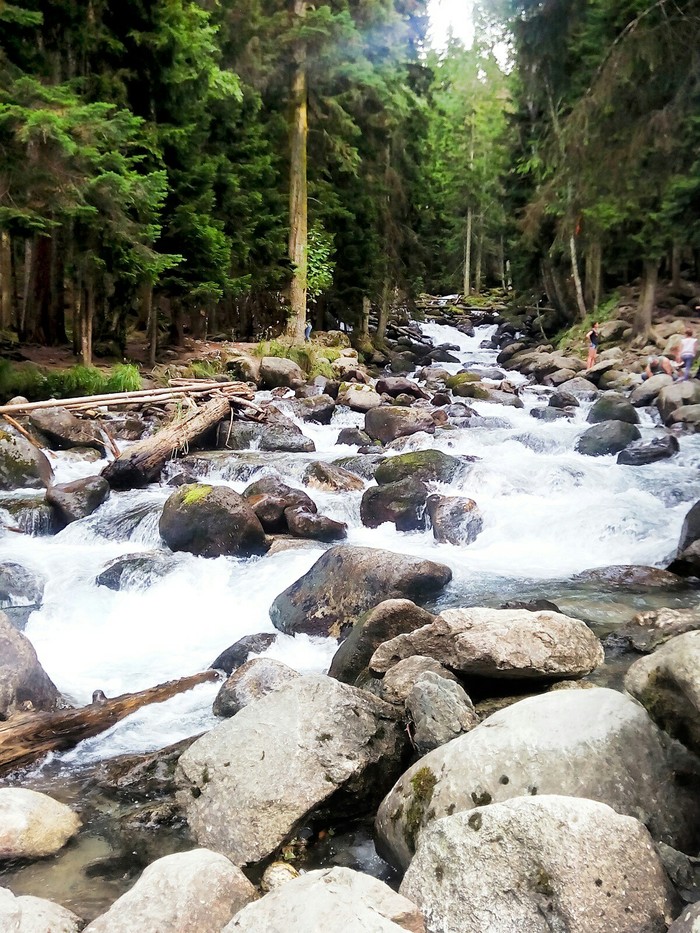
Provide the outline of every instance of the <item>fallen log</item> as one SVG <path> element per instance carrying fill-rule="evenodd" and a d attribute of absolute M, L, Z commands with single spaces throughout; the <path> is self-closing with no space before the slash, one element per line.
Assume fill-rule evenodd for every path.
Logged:
<path fill-rule="evenodd" d="M 207 403 L 181 420 L 176 421 L 165 427 L 154 435 L 131 446 L 102 470 L 102 475 L 114 489 L 126 489 L 144 486 L 158 478 L 167 460 L 201 436 L 231 412 L 230 400 L 224 395 L 216 395 Z"/>
<path fill-rule="evenodd" d="M 110 699 L 102 698 L 101 691 L 97 691 L 95 701 L 87 707 L 49 712 L 20 713 L 0 724 L 0 775 L 35 761 L 50 752 L 68 750 L 83 740 L 92 737 L 109 728 L 133 712 L 147 705 L 161 702 L 203 683 L 217 680 L 220 676 L 216 671 L 207 670 L 137 692 Z"/>

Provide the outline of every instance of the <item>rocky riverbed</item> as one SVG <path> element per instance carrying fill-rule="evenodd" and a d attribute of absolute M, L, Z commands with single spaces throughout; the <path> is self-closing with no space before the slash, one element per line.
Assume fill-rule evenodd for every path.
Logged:
<path fill-rule="evenodd" d="M 359 931 L 649 933 L 691 930 L 700 913 L 700 713 L 700 474 L 700 380 L 676 384 L 667 375 L 641 381 L 639 360 L 610 342 L 590 372 L 576 356 L 530 344 L 491 312 L 391 328 L 389 351 L 372 362 L 385 370 L 373 377 L 339 334 L 331 378 L 308 379 L 292 361 L 231 354 L 230 376 L 253 382 L 265 422 L 226 421 L 165 466 L 159 482 L 120 492 L 109 487 L 103 426 L 123 449 L 154 432 L 169 414 L 156 410 L 82 417 L 46 412 L 20 419 L 42 450 L 9 427 L 0 432 L 0 747 L 14 726 L 72 704 L 103 716 L 115 697 L 212 668 L 221 676 L 139 710 L 79 742 L 4 773 L 0 802 L 0 928 L 15 933 L 89 933 L 355 930 Z"/>

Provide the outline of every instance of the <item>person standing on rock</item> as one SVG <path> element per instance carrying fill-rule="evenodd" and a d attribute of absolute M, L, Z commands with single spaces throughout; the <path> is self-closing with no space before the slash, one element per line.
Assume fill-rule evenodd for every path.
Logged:
<path fill-rule="evenodd" d="M 588 350 L 587 369 L 590 370 L 596 362 L 597 352 L 599 341 L 598 322 L 594 322 L 591 329 L 586 336 L 589 342 Z"/>
<path fill-rule="evenodd" d="M 680 358 L 684 365 L 684 369 L 683 380 L 688 380 L 690 377 L 690 370 L 697 353 L 697 339 L 693 337 L 692 328 L 688 327 L 685 330 L 685 335 L 681 342 L 680 349 Z"/>

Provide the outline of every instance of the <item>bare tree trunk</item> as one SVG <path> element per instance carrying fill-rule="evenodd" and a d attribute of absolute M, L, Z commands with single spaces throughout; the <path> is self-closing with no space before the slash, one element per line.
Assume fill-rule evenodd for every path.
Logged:
<path fill-rule="evenodd" d="M 388 271 L 385 276 L 382 291 L 378 316 L 378 324 L 376 334 L 376 340 L 379 345 L 384 343 L 389 316 L 390 304 L 389 298 L 390 290 Z"/>
<path fill-rule="evenodd" d="M 140 317 L 145 320 L 147 324 L 148 340 L 148 362 L 151 367 L 155 366 L 157 351 L 158 325 L 158 316 L 157 309 L 153 303 L 153 285 L 150 281 L 142 284 L 140 291 Z"/>
<path fill-rule="evenodd" d="M 18 331 L 21 340 L 27 340 L 27 333 L 31 328 L 29 324 L 32 314 L 33 309 L 34 255 L 33 245 L 31 239 L 25 239 L 24 260 L 24 273 L 23 292 Z"/>
<path fill-rule="evenodd" d="M 464 265 L 463 288 L 463 293 L 465 297 L 471 294 L 471 250 L 472 228 L 472 209 L 470 205 L 467 214 L 467 225 L 465 239 L 465 256 Z"/>
<path fill-rule="evenodd" d="M 601 289 L 602 257 L 602 251 L 600 241 L 596 239 L 590 245 L 586 252 L 585 261 L 585 302 L 592 312 L 596 311 L 599 305 Z"/>
<path fill-rule="evenodd" d="M 569 246 L 571 265 L 575 288 L 577 304 L 579 315 L 582 320 L 586 317 L 586 308 L 578 265 L 578 259 L 574 232 L 572 231 L 569 240 Z"/>
<path fill-rule="evenodd" d="M 673 290 L 679 290 L 681 283 L 681 271 L 682 245 L 678 240 L 674 240 L 672 244 L 671 261 L 671 271 L 672 279 L 671 286 Z"/>
<path fill-rule="evenodd" d="M 637 344 L 641 345 L 646 341 L 651 330 L 659 265 L 658 260 L 645 260 L 642 279 L 642 284 L 639 302 L 633 323 L 633 333 Z"/>
<path fill-rule="evenodd" d="M 308 135 L 306 46 L 304 40 L 299 40 L 294 51 L 294 65 L 291 87 L 290 156 L 290 183 L 289 206 L 290 221 L 289 240 L 289 257 L 292 264 L 293 274 L 289 289 L 290 315 L 287 325 L 287 333 L 294 341 L 303 342 L 306 322 L 308 256 L 307 183 L 307 139 Z M 306 15 L 306 0 L 293 0 L 293 13 L 297 22 Z"/>
<path fill-rule="evenodd" d="M 479 232 L 476 241 L 475 277 L 475 292 L 478 296 L 481 292 L 482 265 L 483 249 L 483 237 L 482 218 L 480 215 L 479 220 Z"/>
<path fill-rule="evenodd" d="M 502 288 L 505 294 L 507 290 L 506 268 L 503 236 L 499 237 L 498 258 L 499 275 Z"/>
<path fill-rule="evenodd" d="M 51 239 L 46 236 L 38 236 L 35 242 L 35 262 L 34 303 L 36 314 L 33 328 L 29 335 L 31 339 L 37 340 L 46 345 L 54 345 L 55 341 L 53 332 L 51 298 Z"/>
<path fill-rule="evenodd" d="M 95 304 L 95 288 L 92 276 L 89 276 L 84 291 L 81 308 L 80 323 L 80 359 L 82 364 L 88 366 L 92 364 L 92 335 Z"/>
<path fill-rule="evenodd" d="M 369 322 L 371 306 L 370 298 L 365 295 L 362 299 L 362 308 L 360 330 L 361 334 L 368 336 L 369 332 Z"/>
<path fill-rule="evenodd" d="M 10 236 L 6 231 L 1 231 L 0 236 L 0 329 L 9 329 L 12 325 L 12 297 L 13 293 L 12 280 L 12 248 Z"/>

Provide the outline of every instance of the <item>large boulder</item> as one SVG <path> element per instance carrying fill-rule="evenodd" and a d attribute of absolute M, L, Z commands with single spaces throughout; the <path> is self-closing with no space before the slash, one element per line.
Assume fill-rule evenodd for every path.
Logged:
<path fill-rule="evenodd" d="M 266 538 L 262 525 L 245 499 L 228 487 L 194 483 L 181 486 L 166 501 L 159 523 L 159 531 L 166 544 L 174 551 L 185 551 L 205 557 L 216 557 L 224 554 L 242 556 L 263 553 L 266 549 Z"/>
<path fill-rule="evenodd" d="M 662 390 L 674 384 L 673 376 L 663 373 L 651 377 L 635 388 L 631 394 L 629 400 L 631 404 L 637 407 L 641 407 L 651 405 Z"/>
<path fill-rule="evenodd" d="M 644 465 L 673 457 L 680 449 L 677 438 L 669 434 L 662 437 L 654 438 L 648 442 L 638 441 L 631 444 L 618 454 L 617 463 L 625 465 L 639 466 Z"/>
<path fill-rule="evenodd" d="M 26 488 L 47 488 L 53 480 L 53 470 L 45 454 L 28 441 L 22 436 L 0 430 L 0 490 L 12 490 Z"/>
<path fill-rule="evenodd" d="M 349 546 L 334 546 L 324 553 L 308 572 L 279 595 L 270 607 L 270 616 L 275 627 L 286 634 L 302 633 L 326 636 L 330 634 L 338 637 L 355 624 L 359 616 L 382 600 L 404 598 L 419 602 L 437 594 L 452 578 L 451 570 L 443 564 L 377 549 Z"/>
<path fill-rule="evenodd" d="M 315 444 L 310 438 L 306 437 L 298 426 L 292 423 L 267 423 L 263 424 L 237 421 L 232 422 L 226 421 L 219 424 L 217 435 L 217 447 L 221 449 L 244 450 L 254 447 L 262 451 L 299 453 L 315 451 Z"/>
<path fill-rule="evenodd" d="M 12 713 L 28 708 L 36 710 L 51 710 L 55 708 L 59 699 L 59 692 L 39 662 L 34 648 L 29 640 L 12 625 L 4 612 L 0 612 L 0 719 L 5 719 Z"/>
<path fill-rule="evenodd" d="M 337 933 L 425 933 L 426 928 L 420 911 L 413 903 L 395 892 L 388 885 L 366 874 L 342 867 L 333 867 L 308 872 L 272 891 L 263 898 L 243 909 L 225 928 L 222 933 Z"/>
<path fill-rule="evenodd" d="M 9 889 L 0 888 L 0 929 L 5 933 L 78 933 L 83 929 L 84 923 L 76 914 L 60 905 L 48 900 L 28 895 L 15 897 Z"/>
<path fill-rule="evenodd" d="M 368 690 L 394 706 L 404 708 L 407 699 L 416 684 L 422 679 L 426 673 L 431 673 L 455 683 L 459 683 L 457 677 L 435 659 L 416 655 L 401 661 L 394 665 L 382 678 L 373 678 L 362 683 L 363 688 Z"/>
<path fill-rule="evenodd" d="M 435 540 L 441 543 L 448 543 L 458 546 L 467 545 L 473 542 L 483 529 L 483 518 L 476 502 L 468 497 L 447 497 L 433 494 L 426 500 L 426 506 L 432 527 Z"/>
<path fill-rule="evenodd" d="M 68 449 L 76 447 L 92 448 L 104 453 L 105 447 L 105 442 L 99 435 L 99 430 L 96 424 L 80 419 L 67 409 L 59 407 L 51 409 L 39 409 L 32 412 L 29 417 L 30 424 L 53 444 L 58 449 Z"/>
<path fill-rule="evenodd" d="M 604 661 L 604 653 L 599 641 L 584 623 L 556 612 L 472 608 L 446 610 L 428 625 L 409 633 L 399 635 L 379 646 L 370 660 L 371 670 L 383 673 L 399 661 L 414 655 L 431 657 L 464 677 L 547 680 L 577 678 L 589 673 Z"/>
<path fill-rule="evenodd" d="M 305 422 L 311 422 L 323 424 L 330 424 L 336 405 L 336 401 L 330 396 L 326 394 L 320 394 L 301 399 L 295 399 L 292 403 L 292 408 L 295 414 Z"/>
<path fill-rule="evenodd" d="M 612 420 L 603 422 L 590 428 L 583 433 L 576 444 L 576 450 L 583 455 L 592 456 L 601 456 L 618 453 L 634 441 L 639 440 L 641 436 L 639 430 L 635 425 L 625 421 Z"/>
<path fill-rule="evenodd" d="M 377 799 L 400 767 L 406 737 L 391 708 L 368 693 L 318 674 L 298 678 L 244 708 L 193 743 L 180 759 L 178 769 L 189 826 L 197 841 L 227 855 L 237 865 L 254 864 L 274 853 L 308 817 L 329 802 L 335 817 L 357 813 Z"/>
<path fill-rule="evenodd" d="M 611 421 L 618 421 L 633 424 L 639 424 L 639 415 L 633 405 L 623 396 L 613 393 L 607 393 L 596 400 L 590 410 L 586 419 L 589 424 L 596 424 Z"/>
<path fill-rule="evenodd" d="M 289 507 L 303 507 L 305 511 L 315 512 L 317 508 L 314 502 L 307 493 L 300 489 L 291 487 L 275 476 L 265 476 L 247 486 L 242 494 L 245 499 L 252 499 L 262 495 L 268 495 L 281 500 L 285 509 Z"/>
<path fill-rule="evenodd" d="M 356 412 L 365 413 L 380 406 L 383 402 L 380 396 L 370 385 L 343 383 L 340 388 L 337 399 L 337 405 L 345 406 Z"/>
<path fill-rule="evenodd" d="M 219 933 L 234 915 L 257 897 L 255 889 L 242 872 L 221 854 L 202 848 L 164 856 L 148 866 L 134 886 L 114 902 L 108 911 L 89 924 L 85 933 L 175 933 Z"/>
<path fill-rule="evenodd" d="M 663 729 L 700 756 L 700 631 L 691 631 L 672 638 L 651 654 L 636 661 L 629 669 L 625 678 L 625 689 L 645 706 L 653 720 Z"/>
<path fill-rule="evenodd" d="M 213 714 L 224 718 L 233 716 L 246 706 L 279 688 L 300 675 L 289 666 L 271 658 L 254 658 L 244 663 L 234 671 L 221 686 L 213 704 Z"/>
<path fill-rule="evenodd" d="M 109 496 L 110 492 L 109 482 L 101 476 L 93 476 L 66 483 L 49 486 L 46 496 L 46 501 L 55 507 L 61 520 L 66 525 L 92 514 Z"/>
<path fill-rule="evenodd" d="M 359 491 L 365 489 L 365 483 L 357 476 L 349 471 L 337 466 L 320 461 L 316 461 L 308 465 L 302 479 L 304 485 L 326 492 Z"/>
<path fill-rule="evenodd" d="M 409 436 L 419 432 L 425 432 L 431 434 L 435 433 L 435 424 L 429 412 L 423 409 L 410 408 L 394 406 L 382 406 L 368 411 L 365 417 L 365 431 L 372 438 L 384 444 L 388 444 L 400 437 Z"/>
<path fill-rule="evenodd" d="M 327 542 L 342 540 L 347 537 L 347 523 L 337 521 L 328 517 L 306 510 L 302 507 L 290 507 L 284 510 L 284 514 L 289 532 L 296 537 Z"/>
<path fill-rule="evenodd" d="M 405 479 L 413 478 L 426 482 L 438 482 L 449 483 L 461 472 L 467 468 L 469 460 L 451 456 L 436 449 L 429 449 L 402 454 L 385 459 L 377 468 L 375 472 L 375 480 L 380 485 L 395 483 Z"/>
<path fill-rule="evenodd" d="M 423 755 L 432 750 L 471 730 L 479 723 L 479 717 L 470 698 L 460 685 L 432 671 L 425 671 L 415 681 L 405 701 L 406 714 L 413 725 L 412 740 L 419 754 Z"/>
<path fill-rule="evenodd" d="M 279 633 L 261 633 L 245 636 L 223 651 L 212 663 L 209 667 L 218 670 L 222 670 L 228 675 L 243 665 L 249 658 L 250 654 L 260 654 L 267 650 L 277 639 Z"/>
<path fill-rule="evenodd" d="M 525 797 L 449 816 L 433 823 L 423 836 L 399 890 L 425 912 L 431 933 L 547 933 L 554 931 L 588 933 L 664 933 L 679 906 L 647 830 L 638 820 L 619 814 L 601 802 L 560 796 Z"/>
<path fill-rule="evenodd" d="M 400 481 L 378 486 L 369 487 L 363 494 L 360 506 L 360 517 L 364 526 L 375 528 L 386 522 L 394 523 L 398 531 L 408 531 L 426 528 L 425 504 L 428 497 L 428 489 L 421 480 L 408 477 Z"/>
<path fill-rule="evenodd" d="M 44 858 L 60 850 L 77 832 L 81 824 L 80 819 L 70 808 L 45 794 L 18 787 L 0 787 L 0 860 Z"/>
<path fill-rule="evenodd" d="M 598 389 L 593 383 L 582 376 L 576 376 L 559 384 L 559 388 L 572 395 L 580 401 L 590 401 L 598 397 Z"/>
<path fill-rule="evenodd" d="M 347 683 L 354 683 L 367 666 L 372 655 L 379 645 L 397 635 L 417 629 L 432 622 L 436 617 L 407 599 L 389 599 L 383 601 L 359 618 L 334 655 L 328 672 L 330 676 Z"/>
<path fill-rule="evenodd" d="M 597 688 L 585 690 L 562 690 L 524 699 L 494 714 L 470 732 L 427 754 L 405 773 L 379 807 L 376 826 L 381 851 L 395 863 L 408 866 L 425 826 L 444 816 L 521 796 L 549 794 L 591 798 L 606 803 L 622 814 L 635 816 L 645 823 L 654 838 L 685 851 L 697 844 L 700 809 L 697 787 L 700 762 L 662 733 L 639 704 L 613 689 Z"/>
<path fill-rule="evenodd" d="M 416 398 L 429 398 L 428 394 L 414 381 L 405 377 L 397 376 L 391 376 L 378 379 L 376 386 L 377 393 L 386 394 L 395 397 L 403 394 L 410 395 Z"/>
<path fill-rule="evenodd" d="M 671 416 L 671 426 L 681 426 L 689 433 L 700 433 L 700 404 L 694 404 L 692 405 L 684 405 L 674 410 Z"/>
<path fill-rule="evenodd" d="M 685 517 L 680 536 L 678 551 L 682 552 L 691 545 L 700 539 L 700 500 L 690 508 Z"/>
<path fill-rule="evenodd" d="M 678 409 L 684 406 L 692 406 L 700 404 L 700 381 L 692 379 L 668 385 L 660 391 L 656 399 L 656 405 L 664 423 L 668 425 L 672 423 L 672 415 Z"/>
<path fill-rule="evenodd" d="M 278 387 L 288 387 L 294 389 L 299 388 L 306 384 L 306 377 L 300 366 L 291 360 L 275 357 L 263 357 L 261 363 L 260 374 L 262 382 L 265 388 L 270 389 Z"/>
<path fill-rule="evenodd" d="M 107 563 L 95 579 L 96 586 L 104 586 L 116 591 L 124 589 L 145 589 L 174 569 L 176 558 L 164 551 L 151 551 L 125 555 L 115 558 Z"/>

